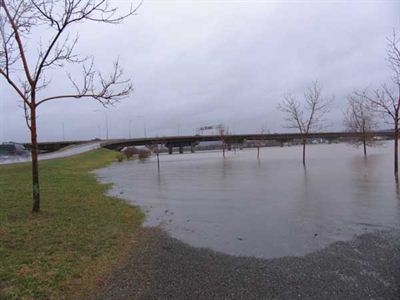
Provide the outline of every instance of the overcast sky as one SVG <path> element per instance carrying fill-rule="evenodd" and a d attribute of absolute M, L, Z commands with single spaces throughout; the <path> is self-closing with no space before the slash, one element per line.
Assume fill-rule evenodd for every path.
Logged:
<path fill-rule="evenodd" d="M 118 56 L 126 74 L 134 83 L 134 92 L 131 96 L 107 111 L 110 138 L 129 137 L 129 126 L 133 137 L 143 136 L 145 124 L 148 136 L 155 136 L 193 134 L 197 127 L 222 123 L 229 127 L 233 133 L 259 132 L 261 128 L 276 132 L 288 131 L 277 106 L 287 91 L 301 96 L 314 79 L 320 81 L 325 97 L 335 96 L 334 106 L 328 117 L 331 130 L 342 130 L 343 112 L 346 106 L 346 95 L 356 88 L 375 87 L 390 80 L 390 72 L 386 60 L 386 37 L 391 35 L 394 28 L 400 33 L 400 1 L 210 1 L 158 1 L 146 0 L 136 15 L 119 25 L 79 24 L 71 29 L 80 33 L 80 42 L 76 50 L 83 55 L 94 55 L 97 67 L 107 71 Z M 62 140 L 64 123 L 64 138 L 69 140 L 105 137 L 105 109 L 93 100 L 65 100 L 45 103 L 39 109 L 39 141 Z M 0 141 L 27 141 L 29 136 L 16 94 L 0 78 Z M 72 90 L 63 69 L 56 74 L 46 94 L 55 94 Z M 113 4 L 125 11 L 128 7 L 129 1 L 111 0 Z M 34 45 L 38 38 L 27 41 L 28 45 Z M 75 69 L 71 69 L 73 75 L 80 75 Z M 44 30 L 41 34 L 45 37 L 48 31 Z"/>

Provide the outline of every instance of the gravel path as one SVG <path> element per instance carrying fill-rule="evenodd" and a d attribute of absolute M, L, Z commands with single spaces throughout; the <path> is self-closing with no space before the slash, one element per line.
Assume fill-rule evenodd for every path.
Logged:
<path fill-rule="evenodd" d="M 144 230 L 132 249 L 130 256 L 125 264 L 111 275 L 94 299 L 400 299 L 400 232 L 380 232 L 364 234 L 349 242 L 338 242 L 324 249 L 302 257 L 286 257 L 266 260 L 253 258 L 230 256 L 204 249 L 196 249 L 170 237 L 160 229 L 151 228 Z"/>

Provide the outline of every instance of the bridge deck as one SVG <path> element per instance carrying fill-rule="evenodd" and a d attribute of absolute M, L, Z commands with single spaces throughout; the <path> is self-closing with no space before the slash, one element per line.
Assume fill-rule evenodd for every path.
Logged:
<path fill-rule="evenodd" d="M 219 141 L 222 139 L 228 143 L 238 143 L 247 140 L 270 140 L 281 141 L 283 142 L 298 139 L 302 139 L 304 136 L 298 133 L 274 133 L 272 134 L 239 134 L 227 135 L 222 137 L 219 135 L 205 135 L 183 136 L 176 136 L 156 137 L 129 139 L 124 139 L 102 140 L 101 143 L 102 147 L 110 149 L 121 149 L 126 146 L 154 145 L 159 144 L 189 145 L 200 142 Z M 314 133 L 310 133 L 305 137 L 310 139 L 319 138 L 327 139 L 350 138 L 358 138 L 362 137 L 362 133 L 350 132 L 316 132 Z M 39 149 L 44 152 L 49 152 L 58 150 L 67 146 L 92 142 L 93 140 L 88 141 L 71 141 L 43 142 L 39 143 Z M 370 136 L 390 139 L 394 138 L 394 131 L 376 131 L 368 133 Z M 23 144 L 28 148 L 32 147 L 30 143 Z"/>
<path fill-rule="evenodd" d="M 246 140 L 272 140 L 285 142 L 286 141 L 305 138 L 312 139 L 318 138 L 327 139 L 350 138 L 358 138 L 362 137 L 362 133 L 350 132 L 318 132 L 316 133 L 310 133 L 306 136 L 298 133 L 284 133 L 262 134 L 245 134 L 227 135 L 222 137 L 218 135 L 206 135 L 184 136 L 155 137 L 149 138 L 127 139 L 104 141 L 102 144 L 103 147 L 111 149 L 120 149 L 126 146 L 153 145 L 156 144 L 173 144 L 177 145 L 182 144 L 188 145 L 192 143 L 200 142 L 219 141 L 223 140 L 228 143 L 233 143 L 242 142 Z M 374 137 L 379 137 L 391 139 L 394 137 L 393 131 L 378 131 L 368 133 L 369 136 Z"/>

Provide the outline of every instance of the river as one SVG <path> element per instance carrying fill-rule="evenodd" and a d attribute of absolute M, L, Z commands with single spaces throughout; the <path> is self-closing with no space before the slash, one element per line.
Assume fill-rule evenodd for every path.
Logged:
<path fill-rule="evenodd" d="M 303 167 L 301 160 L 301 148 L 297 146 L 261 148 L 259 162 L 255 148 L 229 152 L 224 160 L 220 151 L 164 155 L 160 155 L 161 165 L 159 173 L 155 157 L 146 162 L 132 161 L 117 163 L 95 172 L 101 181 L 114 184 L 109 193 L 141 207 L 146 213 L 145 226 L 161 226 L 172 236 L 196 247 L 205 247 L 228 254 L 266 258 L 303 255 L 323 248 L 334 242 L 350 240 L 356 235 L 378 230 L 400 229 L 400 201 L 399 190 L 393 175 L 392 158 L 392 142 L 379 147 L 369 148 L 368 159 L 363 159 L 362 150 L 345 144 L 311 145 L 307 147 L 307 168 Z"/>

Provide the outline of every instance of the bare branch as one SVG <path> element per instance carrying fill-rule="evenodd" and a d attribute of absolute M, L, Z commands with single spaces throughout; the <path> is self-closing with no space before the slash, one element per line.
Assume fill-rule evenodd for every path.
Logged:
<path fill-rule="evenodd" d="M 285 119 L 288 128 L 293 128 L 298 129 L 301 134 L 308 134 L 311 130 L 320 129 L 323 123 L 323 117 L 329 110 L 332 100 L 328 100 L 322 97 L 321 92 L 321 88 L 317 82 L 314 82 L 310 88 L 304 93 L 304 106 L 302 107 L 299 101 L 295 97 L 290 94 L 285 95 L 282 103 L 277 108 L 285 114 Z"/>
<path fill-rule="evenodd" d="M 33 81 L 29 68 L 25 53 L 25 50 L 21 38 L 21 33 L 28 32 L 35 22 L 31 13 L 32 7 L 25 1 L 20 1 L 19 5 L 11 1 L 12 4 L 6 4 L 5 0 L 1 0 L 0 3 L 0 9 L 4 10 L 8 24 L 12 27 L 13 36 L 18 46 L 18 48 L 23 67 L 27 79 L 32 85 Z M 11 12 L 14 11 L 14 13 Z"/>
<path fill-rule="evenodd" d="M 133 87 L 129 80 L 122 79 L 123 71 L 117 60 L 113 66 L 113 70 L 107 77 L 103 77 L 100 72 L 93 71 L 93 59 L 89 66 L 83 65 L 83 73 L 82 84 L 79 86 L 69 74 L 69 77 L 75 89 L 76 93 L 55 96 L 46 98 L 38 101 L 37 106 L 43 103 L 51 100 L 71 98 L 75 99 L 86 98 L 91 98 L 96 100 L 104 106 L 112 105 L 129 95 L 133 91 Z M 97 78 L 97 83 L 95 82 Z"/>
<path fill-rule="evenodd" d="M 134 9 L 132 5 L 129 11 L 124 14 L 117 15 L 117 8 L 111 8 L 108 0 L 88 0 L 84 1 L 68 0 L 61 1 L 57 6 L 59 7 L 63 6 L 63 10 L 55 9 L 55 3 L 60 2 L 55 0 L 45 0 L 37 1 L 31 0 L 32 4 L 35 8 L 39 19 L 50 27 L 56 30 L 55 34 L 44 51 L 40 50 L 35 70 L 34 79 L 36 83 L 39 79 L 43 70 L 48 67 L 62 67 L 66 63 L 81 63 L 86 61 L 87 57 L 80 58 L 78 55 L 72 53 L 78 41 L 78 35 L 74 40 L 70 40 L 68 35 L 61 43 L 59 41 L 65 29 L 74 23 L 78 23 L 84 21 L 93 21 L 102 23 L 115 24 L 121 23 L 124 19 L 136 13 L 144 1 L 141 1 Z"/>
<path fill-rule="evenodd" d="M 396 85 L 400 85 L 400 48 L 399 46 L 400 42 L 400 38 L 397 37 L 395 30 L 393 30 L 393 33 L 391 38 L 387 38 L 388 44 L 388 59 L 389 65 L 393 72 L 392 80 Z"/>
<path fill-rule="evenodd" d="M 353 93 L 348 96 L 348 106 L 344 116 L 344 124 L 348 132 L 356 132 L 362 134 L 362 137 L 351 140 L 351 143 L 357 147 L 364 144 L 366 146 L 372 146 L 376 144 L 373 136 L 369 136 L 368 133 L 378 128 L 378 123 L 376 120 L 377 114 L 369 105 L 368 99 L 366 98 L 364 94 L 359 94 Z"/>
<path fill-rule="evenodd" d="M 0 75 L 2 75 L 8 82 L 18 94 L 27 105 L 29 106 L 31 105 L 27 97 L 26 96 L 13 80 L 6 74 L 6 72 L 1 69 L 0 70 Z"/>

